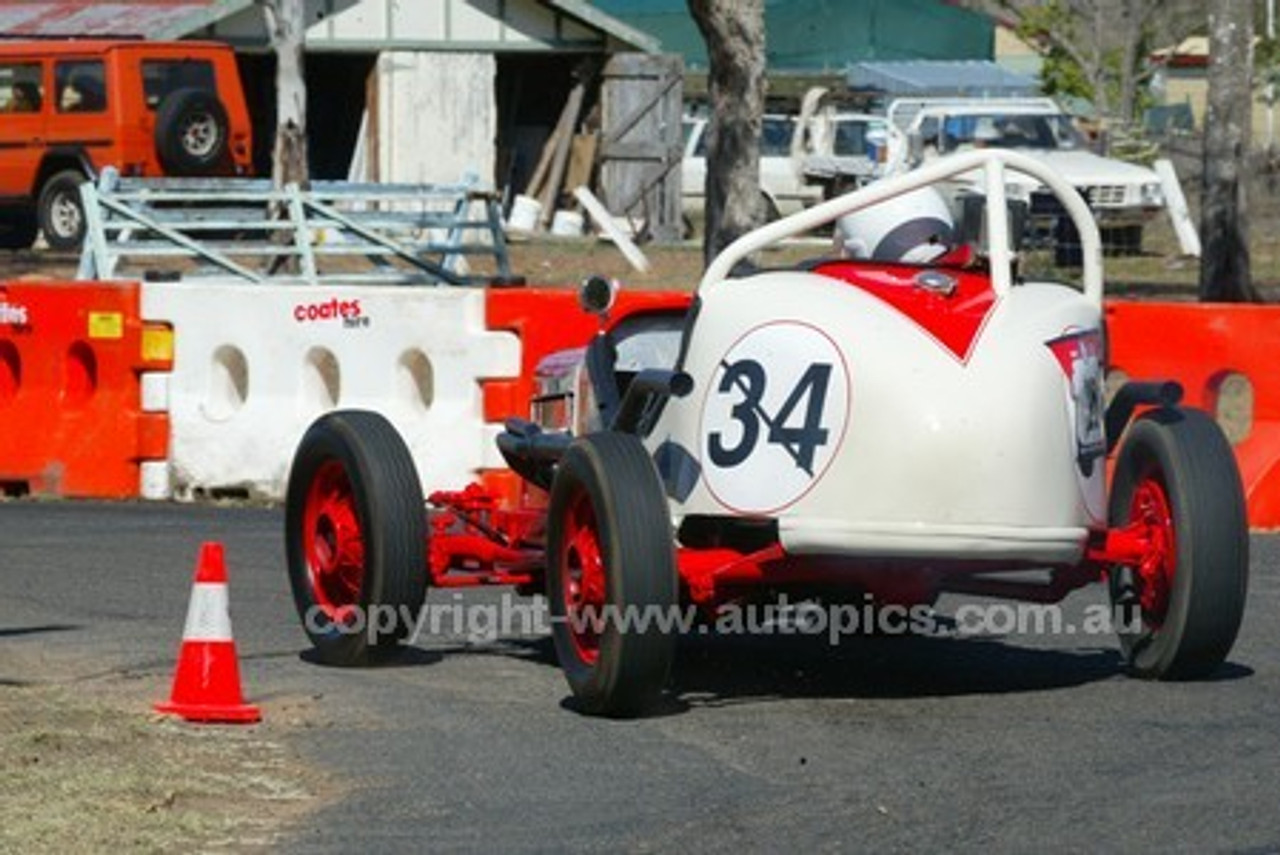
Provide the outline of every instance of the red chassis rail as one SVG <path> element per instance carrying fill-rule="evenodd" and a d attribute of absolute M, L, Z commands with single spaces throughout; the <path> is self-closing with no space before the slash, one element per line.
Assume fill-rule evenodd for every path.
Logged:
<path fill-rule="evenodd" d="M 1126 525 L 1093 533 L 1080 564 L 1049 568 L 1048 581 L 1009 580 L 994 571 L 1031 570 L 1037 567 L 954 560 L 926 567 L 912 561 L 868 561 L 790 556 L 777 542 L 749 553 L 729 548 L 677 548 L 681 588 L 690 603 L 709 609 L 759 590 L 785 587 L 832 591 L 838 589 L 864 591 L 883 604 L 910 604 L 932 601 L 941 591 L 1040 602 L 1057 602 L 1075 589 L 1102 580 L 1112 566 L 1132 567 L 1143 580 L 1160 576 L 1172 555 L 1173 546 L 1161 525 L 1144 518 Z M 527 594 L 543 591 L 545 507 L 502 508 L 498 495 L 475 483 L 460 492 L 437 491 L 429 495 L 429 575 L 432 586 L 451 588 L 511 584 Z"/>

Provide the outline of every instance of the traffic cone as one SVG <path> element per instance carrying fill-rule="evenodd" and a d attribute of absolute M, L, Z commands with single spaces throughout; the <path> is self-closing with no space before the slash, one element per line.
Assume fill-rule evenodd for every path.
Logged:
<path fill-rule="evenodd" d="M 261 720 L 260 710 L 255 706 L 245 704 L 242 696 L 237 657 L 229 616 L 227 579 L 222 544 L 208 541 L 202 545 L 191 596 L 170 700 L 154 706 L 157 712 L 175 714 L 189 721 L 227 723 L 253 723 Z"/>

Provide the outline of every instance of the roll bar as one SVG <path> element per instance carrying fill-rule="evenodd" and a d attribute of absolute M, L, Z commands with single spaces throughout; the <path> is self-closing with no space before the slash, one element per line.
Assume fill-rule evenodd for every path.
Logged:
<path fill-rule="evenodd" d="M 827 201 L 759 228 L 737 239 L 722 251 L 707 267 L 698 289 L 729 278 L 734 267 L 750 255 L 781 240 L 806 233 L 846 215 L 910 191 L 979 169 L 985 172 L 984 188 L 987 200 L 987 250 L 990 261 L 993 289 L 1002 297 L 1012 288 L 1012 262 L 1005 176 L 1009 170 L 1027 175 L 1042 183 L 1057 196 L 1079 232 L 1083 256 L 1082 283 L 1085 297 L 1101 306 L 1103 289 L 1100 233 L 1088 204 L 1075 188 L 1055 171 L 1036 159 L 1015 151 L 989 149 L 956 154 L 944 157 L 903 174 L 882 179 L 851 193 Z"/>

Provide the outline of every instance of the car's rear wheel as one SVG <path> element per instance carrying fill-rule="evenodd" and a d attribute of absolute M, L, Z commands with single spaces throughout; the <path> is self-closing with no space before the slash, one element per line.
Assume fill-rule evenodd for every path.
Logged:
<path fill-rule="evenodd" d="M 425 513 L 423 495 L 413 459 L 394 427 L 382 415 L 364 411 L 338 411 L 326 414 L 313 423 L 301 441 L 290 472 L 286 503 L 286 547 L 288 571 L 296 607 L 311 641 L 323 662 L 338 665 L 363 664 L 377 651 L 395 647 L 413 626 L 425 597 L 427 580 Z"/>
<path fill-rule="evenodd" d="M 68 169 L 56 173 L 43 185 L 37 201 L 37 217 L 39 226 L 49 247 L 55 250 L 78 250 L 83 243 L 86 227 L 84 208 L 80 188 L 87 178 L 78 170 Z"/>
<path fill-rule="evenodd" d="M 1146 554 L 1136 566 L 1116 568 L 1110 573 L 1109 588 L 1120 624 L 1120 642 L 1132 674 L 1155 679 L 1187 679 L 1207 676 L 1223 662 L 1236 638 L 1245 605 L 1248 569 L 1248 529 L 1242 487 L 1231 448 L 1220 428 L 1203 412 L 1192 409 L 1164 409 L 1145 414 L 1131 426 L 1120 449 L 1110 501 L 1111 526 L 1126 527 L 1146 543 Z"/>
<path fill-rule="evenodd" d="M 645 713 L 658 701 L 669 674 L 676 638 L 670 628 L 659 625 L 676 605 L 678 591 L 675 555 L 665 494 L 651 458 L 634 435 L 601 432 L 576 440 L 560 463 L 552 486 L 548 523 L 546 586 L 552 617 L 554 643 L 564 674 L 583 712 L 622 718 Z"/>

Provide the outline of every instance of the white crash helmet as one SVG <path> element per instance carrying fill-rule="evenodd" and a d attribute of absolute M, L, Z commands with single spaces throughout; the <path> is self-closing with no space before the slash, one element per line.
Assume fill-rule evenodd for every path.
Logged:
<path fill-rule="evenodd" d="M 923 187 L 889 199 L 842 217 L 837 221 L 835 233 L 837 251 L 847 257 L 880 261 L 925 264 L 935 260 L 952 249 L 955 243 L 954 222 L 946 202 L 934 187 Z"/>

